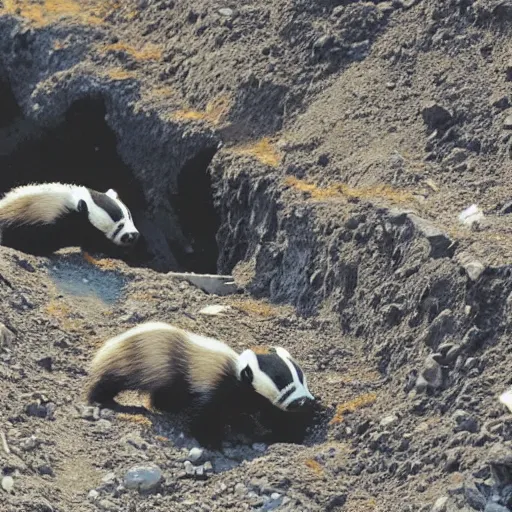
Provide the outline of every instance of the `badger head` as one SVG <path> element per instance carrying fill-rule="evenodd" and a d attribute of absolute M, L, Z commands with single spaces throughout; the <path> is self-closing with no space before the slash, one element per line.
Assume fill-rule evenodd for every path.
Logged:
<path fill-rule="evenodd" d="M 278 347 L 273 347 L 264 353 L 258 353 L 250 349 L 243 352 L 240 356 L 238 362 L 239 379 L 244 383 L 250 386 L 259 394 L 267 399 L 278 408 L 285 411 L 301 411 L 311 408 L 315 402 L 315 398 L 308 389 L 306 378 L 301 368 L 284 348 Z"/>
<path fill-rule="evenodd" d="M 88 188 L 90 197 L 83 197 L 78 201 L 77 210 L 81 213 L 87 216 L 90 223 L 104 234 L 106 238 L 118 246 L 129 247 L 135 245 L 140 235 L 133 222 L 131 213 L 124 203 L 120 200 L 117 193 L 113 189 L 109 189 L 106 193 L 101 193 Z"/>

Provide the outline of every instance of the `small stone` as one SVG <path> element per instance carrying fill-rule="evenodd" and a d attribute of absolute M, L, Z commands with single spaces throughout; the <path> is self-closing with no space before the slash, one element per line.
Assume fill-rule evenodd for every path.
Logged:
<path fill-rule="evenodd" d="M 102 499 L 104 500 L 99 501 L 97 507 L 101 510 L 103 510 L 107 512 L 116 512 L 120 509 L 115 504 L 110 501 L 106 499 Z"/>
<path fill-rule="evenodd" d="M 48 356 L 42 358 L 37 360 L 37 364 L 46 370 L 50 372 L 52 371 L 52 367 L 53 363 L 52 357 Z"/>
<path fill-rule="evenodd" d="M 99 492 L 93 489 L 88 494 L 88 498 L 89 500 L 94 502 L 95 501 L 99 498 L 100 494 Z"/>
<path fill-rule="evenodd" d="M 436 501 L 431 510 L 431 512 L 447 512 L 448 501 L 449 497 L 441 497 L 436 500 Z"/>
<path fill-rule="evenodd" d="M 327 166 L 329 162 L 329 158 L 328 154 L 321 154 L 318 158 L 317 162 L 319 166 L 325 167 Z"/>
<path fill-rule="evenodd" d="M 200 460 L 203 455 L 204 451 L 204 450 L 200 448 L 195 447 L 190 450 L 190 451 L 188 455 L 188 459 L 192 462 L 196 462 Z"/>
<path fill-rule="evenodd" d="M 408 213 L 407 216 L 417 230 L 428 239 L 431 249 L 429 256 L 435 259 L 446 257 L 451 257 L 455 251 L 456 245 L 447 234 L 443 232 L 432 223 L 412 213 Z"/>
<path fill-rule="evenodd" d="M 464 365 L 464 369 L 468 371 L 479 366 L 479 362 L 478 358 L 473 358 L 471 357 L 467 359 Z"/>
<path fill-rule="evenodd" d="M 503 125 L 504 129 L 508 129 L 508 130 L 512 129 L 512 115 L 508 115 L 505 119 Z"/>
<path fill-rule="evenodd" d="M 213 467 L 212 463 L 209 461 L 208 461 L 203 464 L 203 467 L 206 473 L 213 473 L 214 468 Z"/>
<path fill-rule="evenodd" d="M 415 386 L 421 390 L 422 390 L 424 386 L 424 382 L 426 382 L 428 386 L 434 389 L 441 387 L 443 380 L 442 373 L 442 369 L 439 363 L 435 360 L 433 355 L 431 355 L 426 358 L 425 362 L 425 366 Z"/>
<path fill-rule="evenodd" d="M 241 496 L 247 494 L 247 489 L 245 485 L 241 483 L 239 483 L 235 485 L 234 491 L 236 495 Z"/>
<path fill-rule="evenodd" d="M 218 305 L 209 305 L 211 306 L 207 306 L 199 311 L 199 314 L 211 316 L 221 316 L 233 310 L 230 306 Z"/>
<path fill-rule="evenodd" d="M 386 88 L 390 90 L 391 90 L 395 89 L 396 85 L 396 83 L 394 82 L 387 82 L 386 84 Z"/>
<path fill-rule="evenodd" d="M 390 415 L 385 417 L 380 421 L 380 426 L 382 427 L 386 427 L 391 424 L 395 422 L 398 418 L 394 415 Z"/>
<path fill-rule="evenodd" d="M 43 464 L 37 468 L 38 473 L 43 476 L 47 476 L 54 477 L 55 475 L 53 468 L 51 466 Z"/>
<path fill-rule="evenodd" d="M 47 414 L 47 411 L 46 406 L 41 403 L 41 400 L 37 400 L 25 406 L 25 411 L 28 416 L 43 418 L 46 418 Z"/>
<path fill-rule="evenodd" d="M 426 103 L 421 112 L 424 121 L 427 126 L 430 130 L 434 130 L 439 128 L 443 128 L 451 122 L 453 118 L 451 113 L 447 109 L 432 100 L 431 102 Z"/>
<path fill-rule="evenodd" d="M 36 447 L 40 445 L 40 440 L 34 435 L 33 435 L 28 438 L 22 440 L 20 444 L 20 448 L 24 451 L 28 452 L 34 450 Z"/>
<path fill-rule="evenodd" d="M 313 45 L 314 50 L 315 49 L 327 49 L 331 47 L 333 45 L 334 41 L 334 37 L 331 35 L 323 35 L 316 40 Z"/>
<path fill-rule="evenodd" d="M 501 95 L 499 96 L 492 96 L 491 98 L 491 102 L 492 106 L 493 106 L 500 110 L 504 110 L 508 108 L 510 105 L 509 97 Z"/>
<path fill-rule="evenodd" d="M 474 510 L 483 510 L 486 505 L 486 498 L 475 486 L 471 485 L 469 486 L 465 486 L 464 492 L 466 500 L 469 504 Z"/>
<path fill-rule="evenodd" d="M 14 479 L 10 476 L 6 476 L 2 478 L 1 482 L 1 486 L 4 491 L 10 494 L 13 490 L 14 484 Z"/>
<path fill-rule="evenodd" d="M 195 469 L 193 464 L 189 461 L 185 461 L 184 465 L 186 474 L 190 476 L 193 476 L 195 473 Z"/>
<path fill-rule="evenodd" d="M 163 476 L 159 467 L 155 466 L 136 466 L 129 470 L 124 477 L 124 486 L 128 489 L 136 489 L 140 491 L 150 491 L 157 487 L 161 481 Z"/>
<path fill-rule="evenodd" d="M 219 14 L 226 17 L 230 17 L 234 15 L 234 13 L 233 9 L 229 8 L 220 8 L 218 11 Z"/>
<path fill-rule="evenodd" d="M 13 341 L 15 340 L 15 334 L 2 323 L 0 323 L 0 347 L 4 347 L 9 349 L 12 348 Z"/>
<path fill-rule="evenodd" d="M 279 493 L 275 492 L 273 493 L 272 493 L 270 497 L 271 497 L 272 500 L 278 500 L 281 496 L 281 494 Z"/>
<path fill-rule="evenodd" d="M 496 503 L 488 503 L 485 508 L 484 512 L 510 512 L 509 508 Z"/>
<path fill-rule="evenodd" d="M 267 449 L 267 445 L 264 443 L 255 443 L 253 444 L 252 445 L 252 449 L 258 452 L 262 453 L 266 451 Z"/>
<path fill-rule="evenodd" d="M 116 479 L 116 476 L 114 472 L 109 472 L 111 473 L 107 473 L 101 480 L 102 483 L 105 484 L 109 485 L 115 483 Z"/>
<path fill-rule="evenodd" d="M 96 421 L 100 419 L 100 410 L 98 407 L 88 406 L 83 406 L 79 408 L 79 412 L 82 418 L 88 420 L 92 421 Z"/>

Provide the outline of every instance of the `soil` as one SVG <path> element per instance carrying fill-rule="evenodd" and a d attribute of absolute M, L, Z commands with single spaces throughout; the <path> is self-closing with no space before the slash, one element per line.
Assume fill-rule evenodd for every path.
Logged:
<path fill-rule="evenodd" d="M 1 506 L 7 511 L 190 510 L 502 511 L 512 510 L 511 417 L 496 397 L 509 385 L 512 275 L 510 231 L 511 106 L 510 3 L 497 0 L 398 0 L 390 2 L 274 0 L 231 2 L 168 0 L 145 1 L 3 0 L 0 12 L 0 192 L 26 181 L 72 180 L 99 189 L 115 188 L 130 206 L 147 245 L 133 259 L 89 261 L 72 249 L 45 260 L 2 248 L 0 265 L 1 321 L 12 333 L 2 330 L 0 417 L 2 479 Z M 83 388 L 93 351 L 105 339 L 144 320 L 163 320 L 224 340 L 237 349 L 270 342 L 285 346 L 302 363 L 312 390 L 324 408 L 303 445 L 260 443 L 256 437 L 228 437 L 222 453 L 204 452 L 191 470 L 195 441 L 184 432 L 181 419 L 149 413 L 123 414 L 88 409 L 83 402 Z M 232 274 L 244 293 L 223 297 L 211 296 L 167 273 L 170 269 Z M 140 465 L 159 468 L 163 478 L 148 492 L 127 489 L 126 474 Z M 459 214 L 476 203 L 484 216 L 470 227 L 460 222 Z M 210 304 L 233 306 L 225 315 L 205 316 L 199 310 Z M 144 397 L 126 396 L 126 404 L 144 405 Z"/>

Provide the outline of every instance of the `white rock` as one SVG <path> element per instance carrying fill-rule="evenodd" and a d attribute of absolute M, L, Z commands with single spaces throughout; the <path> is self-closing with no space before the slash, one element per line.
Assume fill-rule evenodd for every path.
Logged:
<path fill-rule="evenodd" d="M 205 307 L 199 311 L 199 314 L 213 316 L 221 315 L 221 316 L 231 311 L 233 309 L 229 306 L 219 305 L 211 305 Z"/>
<path fill-rule="evenodd" d="M 189 451 L 188 458 L 191 462 L 195 462 L 201 459 L 202 455 L 203 457 L 204 450 L 200 448 L 196 447 L 194 447 Z"/>
<path fill-rule="evenodd" d="M 511 413 L 512 411 L 512 388 L 509 388 L 499 396 L 499 401 L 508 408 Z"/>
<path fill-rule="evenodd" d="M 462 212 L 460 213 L 459 217 L 459 221 L 466 226 L 471 227 L 476 223 L 480 223 L 484 219 L 484 215 L 482 210 L 475 204 L 473 204 Z"/>
<path fill-rule="evenodd" d="M 100 495 L 99 492 L 93 489 L 88 494 L 88 498 L 89 500 L 94 502 L 95 501 L 99 498 Z"/>
<path fill-rule="evenodd" d="M 385 427 L 395 422 L 398 418 L 394 415 L 390 415 L 385 417 L 380 421 L 380 426 Z"/>
<path fill-rule="evenodd" d="M 6 492 L 11 493 L 13 489 L 14 485 L 14 479 L 10 476 L 6 476 L 2 478 L 1 485 L 2 489 Z"/>
<path fill-rule="evenodd" d="M 124 478 L 124 486 L 128 489 L 137 489 L 140 491 L 148 491 L 154 489 L 160 482 L 163 476 L 161 470 L 156 466 L 135 466 L 127 472 Z"/>

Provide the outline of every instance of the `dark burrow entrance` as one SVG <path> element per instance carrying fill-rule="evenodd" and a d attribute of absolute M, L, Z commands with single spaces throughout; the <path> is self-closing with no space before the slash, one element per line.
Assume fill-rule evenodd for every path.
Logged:
<path fill-rule="evenodd" d="M 102 98 L 89 98 L 75 102 L 67 112 L 63 120 L 54 128 L 44 129 L 23 117 L 8 82 L 0 81 L 0 195 L 14 187 L 33 182 L 58 182 L 80 184 L 103 192 L 113 187 L 131 211 L 135 222 L 142 236 L 139 244 L 129 256 L 122 256 L 113 249 L 109 256 L 122 257 L 132 266 L 144 266 L 166 272 L 171 270 L 190 271 L 200 273 L 216 273 L 218 252 L 216 238 L 219 221 L 213 205 L 210 180 L 207 168 L 217 149 L 204 150 L 189 160 L 182 169 L 178 177 L 178 191 L 168 199 L 176 214 L 181 230 L 189 242 L 188 249 L 174 246 L 169 241 L 169 256 L 158 259 L 155 255 L 162 254 L 162 243 L 153 251 L 155 226 L 148 218 L 147 211 L 155 211 L 144 196 L 142 183 L 135 178 L 132 169 L 124 163 L 118 154 L 116 136 L 105 121 L 106 109 Z"/>

